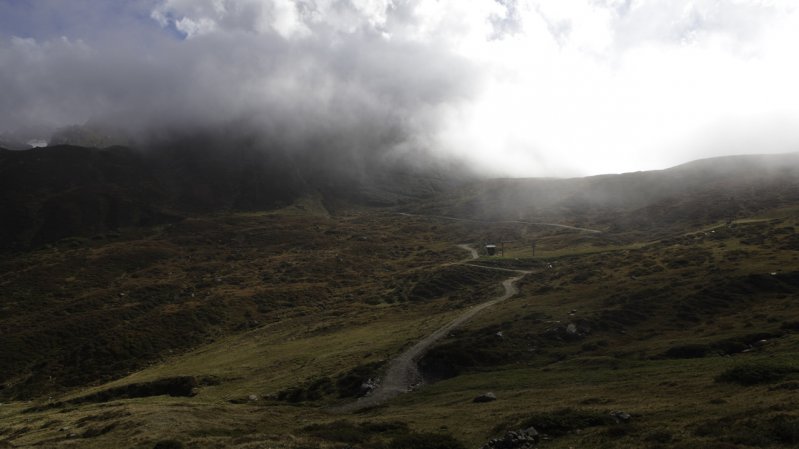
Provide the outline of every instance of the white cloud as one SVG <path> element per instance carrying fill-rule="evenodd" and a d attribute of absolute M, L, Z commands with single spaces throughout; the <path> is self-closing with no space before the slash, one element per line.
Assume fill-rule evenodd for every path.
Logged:
<path fill-rule="evenodd" d="M 328 135 L 331 148 L 388 146 L 395 151 L 427 151 L 461 157 L 500 173 L 519 175 L 563 175 L 660 168 L 698 157 L 735 152 L 782 151 L 799 146 L 799 62 L 799 9 L 788 0 L 140 0 L 148 9 L 152 25 L 182 33 L 182 43 L 155 35 L 145 24 L 120 26 L 113 22 L 98 31 L 99 19 L 93 19 L 92 35 L 42 39 L 10 38 L 0 45 L 0 80 L 7 88 L 0 96 L 0 117 L 6 125 L 38 120 L 57 126 L 94 117 L 110 117 L 140 129 L 167 124 L 211 124 L 248 117 L 269 129 L 282 130 L 293 141 L 312 141 Z M 103 40 L 101 34 L 123 33 L 128 39 Z M 92 9 L 74 6 L 76 17 Z M 89 28 L 75 24 L 76 33 Z"/>
<path fill-rule="evenodd" d="M 450 113 L 440 135 L 443 147 L 486 166 L 515 175 L 584 174 L 660 168 L 694 158 L 736 152 L 784 151 L 789 148 L 799 149 L 799 92 L 795 82 L 798 64 L 793 56 L 799 49 L 797 14 L 792 5 L 758 2 L 677 1 L 673 2 L 637 1 L 620 11 L 620 3 L 520 1 L 522 33 L 487 42 L 475 56 L 494 72 L 469 110 Z M 746 145 L 714 145 L 714 139 L 728 141 L 723 129 L 737 129 L 748 125 Z M 761 145 L 753 145 L 759 133 L 764 134 Z"/>

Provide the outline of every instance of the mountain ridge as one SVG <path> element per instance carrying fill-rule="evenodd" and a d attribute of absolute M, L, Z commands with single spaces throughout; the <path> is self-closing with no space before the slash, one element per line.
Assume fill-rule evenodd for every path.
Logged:
<path fill-rule="evenodd" d="M 86 237 L 127 227 L 137 227 L 168 223 L 192 215 L 235 210 L 242 211 L 269 210 L 287 206 L 306 196 L 321 196 L 324 206 L 333 211 L 358 205 L 383 206 L 429 194 L 453 182 L 449 177 L 437 175 L 435 169 L 420 172 L 401 167 L 392 168 L 368 165 L 362 169 L 332 165 L 313 156 L 243 147 L 232 150 L 204 147 L 193 140 L 167 147 L 139 150 L 116 146 L 101 149 L 64 145 L 20 151 L 0 150 L 0 239 L 0 249 L 24 249 L 74 236 Z"/>

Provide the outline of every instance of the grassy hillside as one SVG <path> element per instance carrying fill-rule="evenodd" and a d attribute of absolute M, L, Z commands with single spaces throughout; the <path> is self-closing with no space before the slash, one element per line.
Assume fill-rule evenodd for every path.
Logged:
<path fill-rule="evenodd" d="M 427 201 L 408 205 L 407 210 L 422 214 L 450 216 L 488 220 L 521 220 L 535 222 L 551 222 L 606 230 L 618 234 L 633 234 L 636 240 L 669 235 L 671 231 L 700 226 L 705 223 L 745 217 L 775 208 L 795 205 L 799 199 L 799 152 L 781 155 L 737 156 L 697 161 L 665 170 L 565 179 L 499 179 L 475 182 Z"/>
<path fill-rule="evenodd" d="M 66 237 L 91 237 L 129 227 L 147 227 L 180 221 L 184 218 L 224 212 L 253 212 L 275 210 L 313 198 L 329 213 L 358 206 L 387 206 L 432 195 L 458 183 L 463 176 L 454 174 L 453 168 L 431 164 L 424 168 L 411 168 L 399 163 L 390 165 L 381 160 L 361 160 L 355 155 L 286 152 L 275 148 L 261 148 L 248 139 L 229 140 L 219 134 L 177 138 L 153 147 L 133 149 L 124 147 L 101 148 L 59 145 L 22 151 L 12 151 L 0 148 L 0 252 L 32 250 Z"/>
<path fill-rule="evenodd" d="M 200 215 L 170 225 L 126 229 L 88 239 L 71 238 L 35 251 L 4 254 L 0 260 L 0 447 L 159 448 L 476 448 L 519 429 L 536 428 L 539 448 L 787 448 L 799 445 L 799 360 L 795 357 L 799 348 L 799 201 L 793 201 L 793 183 L 763 180 L 760 205 L 738 209 L 734 218 L 701 212 L 726 199 L 713 190 L 685 192 L 684 201 L 704 201 L 706 208 L 685 209 L 676 203 L 657 213 L 689 217 L 652 222 L 652 228 L 633 226 L 625 214 L 603 226 L 599 210 L 586 223 L 601 226 L 603 233 L 513 222 L 493 223 L 404 215 L 388 209 L 362 208 L 331 216 L 315 196 L 271 212 Z M 426 383 L 385 403 L 356 413 L 343 413 L 339 406 L 352 403 L 380 379 L 390 360 L 473 305 L 500 295 L 500 282 L 514 274 L 496 268 L 529 270 L 516 296 L 482 312 L 438 342 L 418 363 Z M 504 257 L 487 257 L 465 264 L 468 254 L 456 244 L 506 241 Z M 488 391 L 497 397 L 493 402 L 472 401 Z M 439 202 L 418 205 L 441 211 Z"/>

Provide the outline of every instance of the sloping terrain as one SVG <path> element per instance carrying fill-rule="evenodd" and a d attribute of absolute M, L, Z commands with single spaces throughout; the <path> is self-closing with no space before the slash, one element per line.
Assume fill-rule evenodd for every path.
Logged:
<path fill-rule="evenodd" d="M 145 227 L 175 222 L 187 217 L 219 212 L 276 210 L 313 196 L 328 211 L 345 210 L 359 205 L 384 206 L 433 194 L 456 182 L 456 177 L 444 175 L 435 167 L 414 171 L 400 163 L 389 167 L 379 161 L 354 162 L 342 157 L 334 161 L 317 153 L 291 153 L 257 147 L 247 141 L 229 143 L 216 136 L 175 139 L 165 146 L 136 150 L 123 147 L 93 148 L 64 145 L 21 151 L 0 150 L 0 251 L 33 249 L 72 236 L 91 237 L 129 227 Z"/>
<path fill-rule="evenodd" d="M 430 201 L 408 206 L 409 210 L 423 214 L 494 220 L 523 220 L 535 222 L 556 222 L 622 233 L 636 233 L 638 238 L 667 235 L 666 231 L 696 226 L 706 223 L 744 217 L 766 210 L 794 204 L 799 200 L 799 152 L 781 155 L 735 156 L 697 161 L 665 170 L 569 179 L 501 179 L 475 182 L 462 188 L 450 191 Z"/>
<path fill-rule="evenodd" d="M 355 216 L 337 219 L 278 212 L 190 220 L 140 233 L 123 234 L 94 239 L 71 239 L 46 249 L 6 257 L 0 261 L 0 295 L 3 313 L 0 340 L 0 380 L 5 388 L 0 391 L 3 396 L 23 399 L 118 376 L 170 353 L 179 352 L 219 336 L 279 321 L 289 316 L 325 314 L 326 309 L 424 301 L 453 296 L 448 302 L 457 305 L 475 295 L 474 288 L 495 289 L 493 276 L 468 267 L 431 270 L 431 265 L 460 251 L 435 241 L 429 229 L 411 227 L 407 231 L 371 218 Z M 398 231 L 414 237 L 399 241 L 391 236 Z M 464 279 L 470 287 L 457 286 Z"/>
<path fill-rule="evenodd" d="M 660 199 L 625 202 L 617 209 L 592 208 L 584 224 L 550 212 L 552 221 L 601 227 L 602 233 L 508 222 L 458 221 L 376 208 L 352 208 L 331 216 L 313 196 L 272 212 L 198 214 L 167 225 L 123 229 L 89 238 L 68 238 L 37 250 L 2 254 L 0 264 L 0 447 L 379 448 L 474 448 L 532 426 L 539 434 L 528 438 L 542 448 L 787 448 L 799 445 L 799 365 L 795 356 L 799 347 L 799 209 L 791 165 L 769 178 L 765 169 L 737 185 L 721 172 L 710 177 L 702 167 L 697 176 L 727 187 L 719 191 L 690 176 Z M 443 335 L 417 363 L 427 384 L 352 414 L 341 409 L 379 386 L 393 360 L 474 306 L 498 297 L 510 273 L 492 268 L 528 271 L 516 295 L 481 311 Z M 458 244 L 504 243 L 504 255 L 463 263 L 469 254 Z M 446 215 L 463 206 L 453 192 L 450 204 L 442 197 L 417 205 Z M 728 200 L 727 192 L 743 192 L 734 217 L 706 212 Z M 638 227 L 628 219 L 647 206 L 667 218 Z M 497 400 L 473 402 L 490 391 Z"/>

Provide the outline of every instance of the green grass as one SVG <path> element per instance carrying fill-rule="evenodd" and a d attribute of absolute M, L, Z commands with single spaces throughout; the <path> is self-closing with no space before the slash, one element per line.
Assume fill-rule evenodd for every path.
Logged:
<path fill-rule="evenodd" d="M 0 440 L 21 447 L 149 448 L 171 439 L 189 448 L 222 447 L 331 448 L 349 444 L 361 447 L 477 447 L 506 431 L 532 424 L 552 436 L 541 447 L 555 448 L 582 447 L 792 447 L 799 404 L 791 392 L 797 376 L 792 370 L 799 347 L 794 273 L 799 271 L 799 252 L 790 248 L 793 236 L 783 229 L 797 224 L 794 216 L 746 223 L 708 237 L 694 230 L 656 241 L 586 243 L 585 236 L 542 229 L 538 239 L 551 254 L 530 259 L 510 245 L 507 256 L 479 262 L 533 270 L 520 284 L 521 294 L 486 311 L 446 337 L 432 352 L 443 357 L 469 355 L 457 375 L 404 394 L 382 406 L 345 416 L 332 408 L 352 399 L 339 397 L 339 382 L 366 366 L 378 372 L 396 354 L 458 315 L 465 305 L 494 296 L 505 273 L 444 265 L 466 257 L 454 244 L 486 241 L 488 234 L 533 234 L 507 225 L 431 222 L 422 218 L 363 212 L 343 217 L 326 217 L 294 211 L 199 218 L 143 235 L 15 256 L 1 260 L 0 284 L 7 294 L 3 307 L 14 312 L 19 326 L 36 323 L 38 305 L 61 305 L 71 318 L 98 308 L 115 317 L 130 299 L 153 308 L 153 315 L 142 314 L 137 325 L 153 324 L 157 341 L 171 342 L 137 364 L 114 372 L 113 379 L 48 390 L 46 376 L 32 403 L 4 400 L 0 410 Z M 119 386 L 177 376 L 211 376 L 215 381 L 200 386 L 198 395 L 186 399 L 163 396 L 123 399 L 100 404 L 78 404 L 26 413 L 22 410 L 47 403 L 52 390 L 56 400 L 67 400 Z M 151 317 L 180 313 L 196 318 L 210 311 L 215 319 L 201 341 L 170 340 L 169 327 Z M 110 336 L 126 327 L 124 322 L 106 321 L 108 328 L 88 330 Z M 301 401 L 277 400 L 281 391 L 303 390 Z M 609 413 L 620 410 L 633 415 L 628 424 L 616 424 Z M 499 400 L 478 405 L 471 399 L 491 390 Z M 413 293 L 415 287 L 431 293 L 401 300 L 395 292 Z M 48 326 L 41 325 L 30 337 L 40 344 Z M 6 392 L 25 376 L 5 378 Z M 22 374 L 33 374 L 33 365 L 17 362 Z M 33 359 L 42 361 L 51 354 L 36 349 Z M 755 372 L 756 382 L 738 382 Z M 574 324 L 579 335 L 569 334 L 567 325 Z M 731 375 L 735 382 L 715 381 Z M 82 334 L 77 326 L 67 336 Z M 136 255 L 133 262 L 120 254 Z"/>

